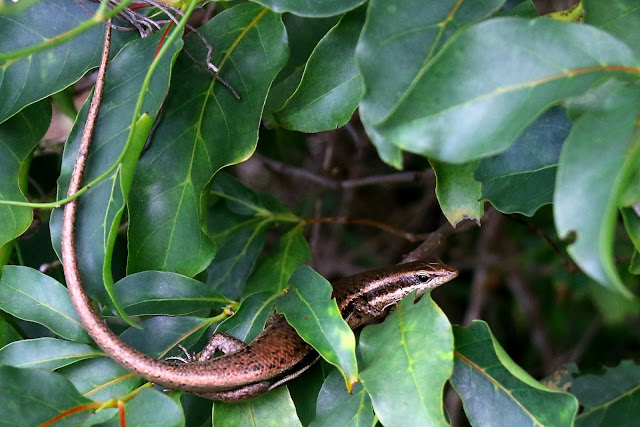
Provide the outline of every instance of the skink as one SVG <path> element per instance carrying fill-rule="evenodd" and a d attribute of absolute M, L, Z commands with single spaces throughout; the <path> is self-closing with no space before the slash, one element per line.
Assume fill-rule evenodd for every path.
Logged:
<path fill-rule="evenodd" d="M 312 365 L 319 357 L 315 350 L 300 337 L 281 315 L 271 316 L 264 331 L 250 343 L 246 344 L 226 334 L 215 333 L 196 361 L 185 363 L 154 359 L 129 346 L 113 333 L 93 309 L 79 281 L 68 280 L 68 287 L 74 306 L 91 337 L 113 360 L 147 380 L 167 387 L 194 393 L 213 400 L 232 402 L 245 400 L 270 390 L 298 376 Z M 368 271 L 338 281 L 333 284 L 333 295 L 343 316 L 351 328 L 356 328 L 373 318 L 382 318 L 389 314 L 399 300 L 415 290 L 419 296 L 431 289 L 456 277 L 458 273 L 455 269 L 435 260 L 402 264 L 386 269 Z M 217 350 L 225 354 L 218 357 L 213 357 Z"/>

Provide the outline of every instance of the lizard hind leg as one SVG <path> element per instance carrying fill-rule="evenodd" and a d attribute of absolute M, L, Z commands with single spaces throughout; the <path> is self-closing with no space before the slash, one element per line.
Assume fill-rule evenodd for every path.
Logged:
<path fill-rule="evenodd" d="M 242 341 L 226 333 L 214 333 L 211 337 L 208 343 L 199 354 L 195 355 L 195 362 L 203 362 L 212 359 L 217 352 L 221 352 L 225 354 L 233 353 L 246 347 L 246 344 Z"/>

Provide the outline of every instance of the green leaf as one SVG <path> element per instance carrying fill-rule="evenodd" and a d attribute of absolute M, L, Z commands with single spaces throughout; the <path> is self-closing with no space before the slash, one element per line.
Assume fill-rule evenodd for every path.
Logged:
<path fill-rule="evenodd" d="M 300 337 L 313 346 L 324 359 L 338 368 L 344 377 L 348 388 L 352 387 L 357 380 L 357 363 L 355 355 L 355 339 L 353 333 L 342 317 L 335 300 L 331 298 L 332 288 L 329 282 L 317 273 L 307 266 L 301 266 L 294 273 L 289 281 L 290 285 L 286 294 L 279 298 L 276 303 L 277 311 L 285 315 L 286 319 L 296 330 Z"/>
<path fill-rule="evenodd" d="M 107 357 L 96 358 L 84 360 L 65 367 L 59 370 L 74 386 L 81 393 L 86 397 L 96 401 L 105 401 L 114 398 L 119 398 L 134 390 L 141 384 L 142 379 L 136 376 Z"/>
<path fill-rule="evenodd" d="M 296 415 L 295 407 L 286 387 L 280 387 L 261 395 L 247 401 L 235 403 L 214 402 L 213 413 L 213 424 L 218 427 L 244 426 L 249 427 L 295 427 L 302 426 Z"/>
<path fill-rule="evenodd" d="M 306 64 L 309 57 L 318 43 L 332 27 L 336 25 L 341 16 L 336 16 L 325 18 L 307 18 L 285 13 L 282 17 L 287 33 L 289 52 L 288 62 L 277 75 L 269 92 L 264 109 L 263 117 L 270 122 L 274 122 L 271 114 L 275 111 L 280 110 L 299 85 Z"/>
<path fill-rule="evenodd" d="M 450 164 L 441 162 L 434 160 L 429 161 L 436 174 L 436 194 L 441 208 L 448 221 L 454 226 L 464 219 L 475 219 L 478 223 L 482 217 L 484 209 L 481 199 L 481 186 L 474 178 L 474 172 L 478 166 L 479 162 L 474 161 L 463 164 Z"/>
<path fill-rule="evenodd" d="M 365 86 L 365 93 L 359 109 L 361 119 L 381 158 L 386 162 L 397 168 L 402 168 L 402 159 L 400 150 L 377 131 L 377 124 L 390 115 L 424 73 L 426 68 L 440 49 L 445 41 L 462 28 L 480 20 L 491 14 L 501 6 L 504 0 L 494 0 L 479 2 L 461 2 L 457 0 L 432 0 L 427 2 L 420 0 L 406 0 L 402 2 L 390 2 L 386 0 L 371 0 L 365 25 L 356 50 L 356 55 Z"/>
<path fill-rule="evenodd" d="M 51 121 L 51 106 L 49 102 L 42 102 L 33 105 L 4 123 L 0 124 L 0 200 L 27 201 L 25 195 L 27 187 L 27 181 L 32 151 L 44 135 Z M 26 231 L 31 223 L 33 215 L 31 208 L 25 207 L 0 205 L 0 248 L 1 248 Z M 0 268 L 6 263 L 6 259 L 0 258 Z"/>
<path fill-rule="evenodd" d="M 155 316 L 140 323 L 140 328 L 130 327 L 120 335 L 121 339 L 130 345 L 143 352 L 156 358 L 161 358 L 167 356 L 170 351 L 173 350 L 172 354 L 184 356 L 184 352 L 175 346 L 181 344 L 187 348 L 193 346 L 203 334 L 211 322 L 206 319 L 194 317 L 180 316 L 176 317 L 162 316 Z"/>
<path fill-rule="evenodd" d="M 295 270 L 306 261 L 310 260 L 310 251 L 309 246 L 303 234 L 303 226 L 296 226 L 281 238 L 277 247 L 274 252 L 259 262 L 255 270 L 249 279 L 244 289 L 244 294 L 250 294 L 255 292 L 264 291 L 274 294 L 280 293 L 287 287 L 289 279 Z"/>
<path fill-rule="evenodd" d="M 86 343 L 90 341 L 89 337 L 75 311 L 66 288 L 52 278 L 43 274 L 36 270 L 28 267 L 14 266 L 5 266 L 0 284 L 0 309 L 12 315 L 21 319 L 38 323 L 48 328 L 55 333 L 67 339 Z"/>
<path fill-rule="evenodd" d="M 237 299 L 242 295 L 244 286 L 254 267 L 265 241 L 265 233 L 271 221 L 256 219 L 245 222 L 241 227 L 235 227 L 232 234 L 227 235 L 218 250 L 216 257 L 207 268 L 207 284 L 219 292 L 232 299 Z M 213 235 L 214 241 L 218 237 Z"/>
<path fill-rule="evenodd" d="M 560 107 L 554 107 L 544 113 L 525 131 L 511 147 L 502 153 L 482 160 L 475 172 L 474 178 L 482 183 L 482 198 L 488 200 L 502 213 L 521 213 L 530 217 L 543 205 L 552 203 L 558 160 L 563 143 L 569 133 L 571 126 L 564 109 Z"/>
<path fill-rule="evenodd" d="M 640 216 L 634 208 L 623 208 L 619 211 L 621 211 L 622 216 L 626 230 L 630 238 L 633 243 L 636 250 L 640 250 Z"/>
<path fill-rule="evenodd" d="M 575 378 L 571 386 L 571 391 L 578 399 L 585 409 L 576 419 L 576 426 L 580 427 L 589 426 L 635 426 L 640 415 L 640 407 L 637 403 L 640 396 L 640 367 L 629 360 L 620 363 L 617 367 L 607 368 L 603 375 L 586 375 Z"/>
<path fill-rule="evenodd" d="M 175 273 L 151 271 L 147 271 L 127 276 L 115 284 L 115 292 L 116 298 L 129 315 L 186 315 L 215 307 L 223 306 L 230 302 L 227 298 L 214 291 L 211 287 L 196 280 L 185 277 Z"/>
<path fill-rule="evenodd" d="M 253 341 L 264 329 L 265 324 L 268 318 L 273 312 L 275 303 L 273 294 L 266 292 L 261 292 L 250 295 L 244 300 L 235 314 L 221 322 L 216 330 L 216 333 L 224 332 L 233 336 L 247 343 Z"/>
<path fill-rule="evenodd" d="M 474 26 L 452 38 L 439 54 L 414 83 L 389 116 L 375 129 L 384 137 L 402 149 L 452 163 L 460 163 L 498 153 L 509 147 L 523 130 L 550 105 L 583 92 L 597 80 L 607 77 L 636 77 L 638 60 L 624 44 L 606 33 L 589 26 L 563 23 L 548 19 L 527 20 L 516 18 L 496 18 Z"/>
<path fill-rule="evenodd" d="M 104 36 L 104 25 L 96 25 L 66 42 L 50 49 L 44 49 L 22 58 L 0 62 L 0 123 L 26 106 L 62 90 L 77 81 L 89 70 L 99 65 Z M 71 30 L 81 23 L 91 19 L 91 12 L 97 8 L 97 4 L 89 2 L 81 4 L 66 0 L 49 0 L 39 2 L 14 13 L 7 14 L 4 10 L 0 10 L 0 52 L 5 53 L 44 42 Z M 123 37 L 114 34 L 114 51 L 117 44 L 116 39 Z"/>
<path fill-rule="evenodd" d="M 506 6 L 501 10 L 493 16 L 511 16 L 523 18 L 535 18 L 539 16 L 539 13 L 535 5 L 532 0 L 524 0 L 516 5 L 507 9 Z"/>
<path fill-rule="evenodd" d="M 49 420 L 74 407 L 90 403 L 92 402 L 80 394 L 62 375 L 41 369 L 24 369 L 7 366 L 0 366 L 0 378 L 2 378 L 2 387 L 0 387 L 0 407 L 2 407 L 1 421 L 10 425 L 31 426 L 40 425 Z M 86 410 L 79 413 L 73 414 L 55 423 L 61 426 L 74 426 L 83 425 L 84 420 L 90 415 Z M 25 410 L 25 402 L 28 402 L 28 410 Z"/>
<path fill-rule="evenodd" d="M 318 396 L 316 410 L 316 416 L 309 425 L 310 427 L 333 426 L 374 426 L 374 415 L 371 400 L 360 383 L 356 384 L 351 393 L 348 392 L 343 381 L 339 371 L 334 369 L 325 380 Z"/>
<path fill-rule="evenodd" d="M 18 332 L 14 328 L 11 324 L 1 317 L 0 318 L 0 348 L 4 347 L 10 343 L 21 340 L 22 338 Z"/>
<path fill-rule="evenodd" d="M 442 408 L 443 392 L 444 384 L 451 374 L 453 362 L 453 339 L 449 322 L 445 315 L 432 300 L 429 294 L 424 295 L 418 303 L 413 303 L 415 292 L 402 299 L 393 312 L 380 324 L 366 327 L 361 333 L 359 347 L 362 356 L 363 366 L 360 375 L 364 387 L 371 397 L 376 415 L 384 426 L 428 425 L 432 426 L 447 425 Z"/>
<path fill-rule="evenodd" d="M 308 17 L 324 17 L 341 14 L 355 8 L 367 0 L 316 0 L 312 1 L 302 0 L 256 0 L 256 3 L 261 4 L 278 13 L 290 12 L 296 15 Z"/>
<path fill-rule="evenodd" d="M 157 390 L 149 389 L 145 389 L 140 391 L 136 396 L 125 404 L 126 424 L 132 426 L 137 426 L 150 425 L 160 427 L 176 427 L 185 425 L 184 414 L 179 404 L 165 394 Z M 100 425 L 105 427 L 109 426 L 118 427 L 122 425 L 118 417 L 114 417 L 108 422 Z"/>
<path fill-rule="evenodd" d="M 0 349 L 0 364 L 12 366 L 20 368 L 40 368 L 50 370 L 54 370 L 73 363 L 80 360 L 102 356 L 105 354 L 100 351 L 98 351 L 86 344 L 78 343 L 52 338 L 45 337 L 35 339 L 16 341 Z"/>
<path fill-rule="evenodd" d="M 301 82 L 295 92 L 280 111 L 276 113 L 276 118 L 281 125 L 287 129 L 310 133 L 334 129 L 342 126 L 349 121 L 363 93 L 363 88 L 359 70 L 356 65 L 354 53 L 361 30 L 364 23 L 366 8 L 361 7 L 345 15 L 334 28 L 333 27 L 318 44 L 308 60 Z"/>
<path fill-rule="evenodd" d="M 620 40 L 626 43 L 635 53 L 638 58 L 640 58 L 640 47 L 637 40 L 640 36 L 640 9 L 636 0 L 610 0 L 606 2 L 602 2 L 597 0 L 582 0 L 583 6 L 585 11 L 584 18 L 584 22 L 606 31 Z"/>
<path fill-rule="evenodd" d="M 617 272 L 613 257 L 613 242 L 618 210 L 618 199 L 630 177 L 635 160 L 640 154 L 640 145 L 635 127 L 640 104 L 640 90 L 634 86 L 620 84 L 601 86 L 594 95 L 599 94 L 599 98 L 590 104 L 592 108 L 583 113 L 575 122 L 561 152 L 558 167 L 556 189 L 554 197 L 554 219 L 559 236 L 565 238 L 572 232 L 576 232 L 576 240 L 567 249 L 571 256 L 584 272 L 611 290 L 630 297 L 629 292 L 624 286 Z"/>
<path fill-rule="evenodd" d="M 252 3 L 238 5 L 219 14 L 198 30 L 214 47 L 212 60 L 220 69 L 220 75 L 238 91 L 241 100 L 235 99 L 229 90 L 183 55 L 177 61 L 163 119 L 156 131 L 151 146 L 138 164 L 132 190 L 135 198 L 130 205 L 129 249 L 128 272 L 151 270 L 173 271 L 191 277 L 205 269 L 214 255 L 214 244 L 206 232 L 206 214 L 202 208 L 206 206 L 207 186 L 219 168 L 245 160 L 255 149 L 262 110 L 268 90 L 273 79 L 285 63 L 287 57 L 285 32 L 280 16 Z M 185 48 L 196 58 L 205 58 L 206 52 L 200 39 L 191 35 L 186 40 Z"/>
<path fill-rule="evenodd" d="M 455 355 L 454 370 L 451 380 L 451 384 L 461 397 L 466 415 L 472 425 L 515 426 L 572 426 L 579 404 L 572 395 L 546 388 L 513 362 L 493 336 L 485 322 L 475 321 L 467 328 L 454 326 L 455 346 Z"/>
<path fill-rule="evenodd" d="M 87 294 L 106 304 L 110 300 L 104 285 L 111 283 L 111 254 L 124 206 L 127 201 L 128 188 L 135 164 L 132 160 L 138 155 L 141 149 L 139 138 L 135 138 L 130 150 L 125 161 L 106 179 L 95 185 L 79 198 L 76 223 L 76 247 L 79 267 Z M 98 121 L 92 140 L 83 181 L 87 184 L 110 168 L 125 146 L 130 130 L 133 112 L 147 72 L 154 58 L 162 33 L 131 42 L 109 63 Z M 162 59 L 151 80 L 141 110 L 153 116 L 157 114 L 168 88 L 170 70 L 175 54 L 183 42 L 177 41 Z M 77 155 L 90 101 L 88 100 L 80 112 L 65 148 L 58 185 L 58 198 L 66 197 L 69 181 Z M 52 214 L 50 227 L 55 250 L 60 254 L 62 209 L 55 209 Z M 149 119 L 142 119 L 149 126 Z"/>

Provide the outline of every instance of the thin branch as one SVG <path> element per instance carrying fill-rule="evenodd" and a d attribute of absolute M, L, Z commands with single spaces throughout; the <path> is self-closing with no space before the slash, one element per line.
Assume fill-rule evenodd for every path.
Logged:
<path fill-rule="evenodd" d="M 405 183 L 419 182 L 434 176 L 433 170 L 407 172 L 403 172 L 344 180 L 338 180 L 315 174 L 305 169 L 292 166 L 257 154 L 253 155 L 270 168 L 276 172 L 296 178 L 300 178 L 324 187 L 335 190 L 340 190 L 351 189 L 364 186 L 398 184 Z"/>
<path fill-rule="evenodd" d="M 302 220 L 307 224 L 335 223 L 340 224 L 355 224 L 373 227 L 397 236 L 414 243 L 420 241 L 422 241 L 429 238 L 433 233 L 429 233 L 417 234 L 408 232 L 389 225 L 375 220 L 364 218 L 334 217 L 316 217 L 314 218 L 309 218 Z"/>

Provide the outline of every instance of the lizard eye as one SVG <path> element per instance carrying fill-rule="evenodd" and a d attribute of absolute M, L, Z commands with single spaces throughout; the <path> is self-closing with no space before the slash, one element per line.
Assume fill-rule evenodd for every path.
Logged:
<path fill-rule="evenodd" d="M 425 273 L 419 272 L 421 273 L 417 273 L 418 280 L 423 283 L 425 283 L 429 280 L 429 276 Z"/>

